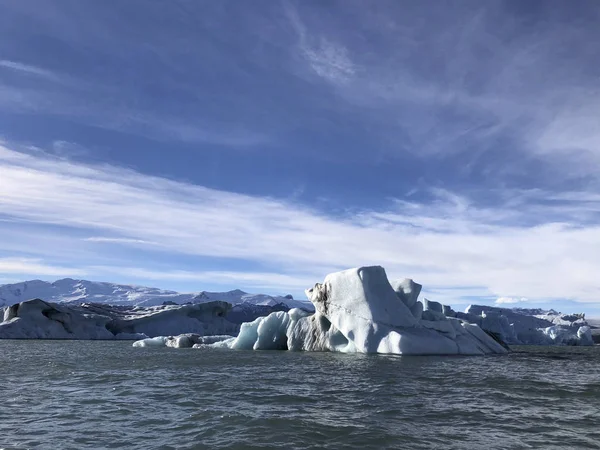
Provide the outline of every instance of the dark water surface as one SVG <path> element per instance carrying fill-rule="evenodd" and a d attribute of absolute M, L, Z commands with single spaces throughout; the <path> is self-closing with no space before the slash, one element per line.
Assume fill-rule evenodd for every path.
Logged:
<path fill-rule="evenodd" d="M 80 449 L 329 448 L 448 448 L 499 449 L 536 448 L 600 448 L 600 348 L 521 347 L 507 357 L 398 357 L 372 355 L 151 348 L 134 348 L 128 342 L 57 341 L 0 341 L 0 449 Z"/>

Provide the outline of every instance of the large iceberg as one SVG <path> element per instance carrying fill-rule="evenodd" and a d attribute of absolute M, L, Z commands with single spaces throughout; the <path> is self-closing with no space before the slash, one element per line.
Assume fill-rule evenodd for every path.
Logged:
<path fill-rule="evenodd" d="M 306 292 L 316 311 L 313 315 L 303 310 L 279 311 L 243 324 L 237 337 L 221 340 L 212 344 L 195 344 L 234 349 L 324 351 L 418 355 L 476 355 L 505 353 L 508 349 L 479 327 L 459 319 L 446 317 L 441 304 L 434 302 L 416 302 L 421 286 L 411 280 L 403 280 L 391 285 L 383 268 L 378 266 L 351 269 L 328 275 L 322 284 L 317 284 Z M 168 337 L 164 342 L 176 347 L 176 338 Z M 134 344 L 138 346 L 152 345 L 149 341 Z M 185 346 L 190 343 L 186 339 Z"/>

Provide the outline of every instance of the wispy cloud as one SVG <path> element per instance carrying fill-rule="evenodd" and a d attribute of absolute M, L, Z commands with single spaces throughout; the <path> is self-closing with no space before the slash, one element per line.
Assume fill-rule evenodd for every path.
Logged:
<path fill-rule="evenodd" d="M 266 133 L 250 130 L 233 123 L 226 126 L 202 123 L 188 120 L 179 120 L 159 119 L 158 117 L 138 116 L 133 118 L 121 129 L 139 133 L 143 129 L 147 129 L 150 136 L 153 136 L 158 139 L 171 140 L 192 143 L 205 143 L 234 148 L 248 148 L 272 143 L 273 138 Z"/>
<path fill-rule="evenodd" d="M 307 277 L 288 275 L 275 272 L 225 271 L 197 271 L 175 270 L 155 270 L 137 267 L 117 266 L 91 266 L 89 270 L 107 277 L 115 276 L 126 277 L 132 279 L 189 282 L 226 286 L 243 286 L 249 288 L 281 292 L 294 290 L 300 292 L 314 284 L 314 279 Z"/>
<path fill-rule="evenodd" d="M 186 282 L 194 279 L 245 280 L 256 285 L 293 284 L 315 281 L 331 270 L 366 264 L 383 264 L 392 276 L 413 276 L 437 298 L 536 299 L 561 298 L 597 302 L 600 207 L 597 172 L 600 139 L 595 125 L 600 103 L 597 79 L 598 4 L 540 5 L 533 15 L 506 2 L 463 2 L 432 9 L 427 4 L 381 0 L 376 6 L 349 0 L 321 5 L 303 2 L 244 4 L 234 17 L 218 2 L 172 9 L 157 1 L 139 10 L 136 4 L 97 2 L 75 10 L 58 3 L 8 2 L 0 14 L 15 25 L 0 31 L 7 50 L 0 62 L 0 111 L 9 118 L 4 135 L 38 145 L 54 140 L 47 152 L 6 144 L 0 151 L 0 254 L 30 258 L 30 263 L 84 270 L 92 274 L 115 274 Z M 190 170 L 207 162 L 233 170 L 214 185 L 222 190 L 150 176 L 116 167 L 120 164 L 204 183 L 214 182 L 215 174 Z M 279 193 L 302 187 L 288 198 L 257 197 L 223 190 L 242 190 L 268 170 L 277 174 L 261 192 Z M 323 195 L 336 195 L 334 215 L 299 202 Z M 57 44 L 50 56 L 30 38 L 31 30 Z M 103 146 L 101 151 L 89 151 L 75 143 L 83 137 Z M 240 160 L 255 163 L 257 175 L 236 176 L 244 169 Z M 113 165 L 86 165 L 75 161 L 106 161 L 109 154 Z M 229 154 L 222 149 L 252 150 L 252 155 Z M 190 161 L 179 153 L 194 149 Z M 381 195 L 394 196 L 383 207 Z M 356 207 L 373 201 L 378 208 Z"/>
<path fill-rule="evenodd" d="M 355 74 L 356 70 L 355 64 L 351 60 L 349 56 L 348 51 L 343 45 L 335 43 L 324 36 L 315 36 L 308 32 L 297 11 L 290 3 L 284 3 L 285 10 L 291 24 L 297 35 L 298 43 L 298 50 L 300 54 L 306 61 L 314 72 L 320 77 L 334 84 L 344 84 L 351 80 Z"/>
<path fill-rule="evenodd" d="M 89 153 L 87 149 L 82 146 L 72 142 L 61 140 L 57 140 L 52 143 L 51 152 L 55 155 L 62 158 L 79 157 L 87 155 Z"/>
<path fill-rule="evenodd" d="M 71 276 L 82 276 L 87 275 L 85 271 L 79 268 L 70 267 L 61 265 L 49 265 L 40 259 L 22 258 L 0 258 L 0 273 L 5 274 L 11 274 L 23 276 L 35 274 L 35 275 L 52 277 Z"/>
<path fill-rule="evenodd" d="M 83 83 L 76 79 L 72 79 L 68 86 L 49 89 L 39 87 L 4 85 L 0 82 L 0 110 L 11 113 L 39 113 L 68 119 L 78 123 L 166 142 L 202 143 L 234 148 L 247 148 L 272 143 L 273 139 L 268 133 L 250 129 L 233 122 L 226 124 L 215 124 L 209 119 L 202 120 L 184 116 L 150 113 L 120 102 L 110 101 L 122 94 L 119 90 L 107 85 Z M 76 154 L 81 155 L 81 149 L 76 149 L 73 144 L 66 141 L 56 141 L 53 151 L 56 155 Z"/>
<path fill-rule="evenodd" d="M 20 72 L 21 74 L 32 75 L 48 79 L 48 80 L 57 81 L 61 80 L 61 77 L 57 74 L 49 70 L 38 67 L 33 65 L 25 64 L 19 62 L 7 60 L 0 60 L 0 68 L 9 69 L 13 71 Z"/>
<path fill-rule="evenodd" d="M 312 47 L 305 43 L 301 43 L 301 50 L 314 71 L 319 76 L 329 81 L 336 83 L 344 83 L 349 81 L 355 73 L 355 66 L 349 58 L 347 49 L 342 46 L 336 45 L 322 37 L 319 45 Z"/>
<path fill-rule="evenodd" d="M 387 211 L 350 212 L 346 217 L 330 217 L 294 203 L 227 192 L 150 176 L 115 167 L 86 165 L 22 154 L 4 147 L 0 149 L 0 214 L 40 224 L 59 224 L 81 232 L 111 235 L 108 243 L 134 247 L 140 241 L 157 243 L 164 254 L 180 254 L 237 259 L 268 268 L 244 275 L 229 271 L 210 271 L 200 275 L 191 271 L 157 271 L 145 257 L 137 260 L 140 277 L 160 279 L 161 272 L 168 279 L 210 278 L 246 280 L 256 286 L 283 285 L 294 286 L 322 278 L 326 272 L 358 265 L 382 264 L 392 277 L 412 276 L 434 291 L 452 293 L 452 289 L 465 288 L 486 297 L 526 297 L 530 299 L 569 299 L 585 302 L 596 302 L 600 293 L 596 278 L 600 265 L 600 228 L 595 221 L 586 225 L 573 219 L 573 210 L 562 211 L 562 202 L 544 203 L 544 192 L 523 194 L 521 207 L 515 209 L 515 198 L 509 203 L 499 201 L 494 208 L 480 207 L 477 203 L 444 191 L 432 190 L 428 202 L 392 203 Z M 568 200 L 572 208 L 589 209 L 593 195 L 573 192 L 568 198 L 582 197 L 582 202 Z M 103 245 L 101 239 L 92 239 L 91 245 Z M 115 267 L 131 267 L 124 260 Z M 544 217 L 554 217 L 556 222 L 547 222 Z"/>
<path fill-rule="evenodd" d="M 125 238 L 105 237 L 98 236 L 94 237 L 85 238 L 84 241 L 91 242 L 103 243 L 124 244 L 137 244 L 150 245 L 154 245 L 154 243 L 149 241 L 139 239 Z"/>
<path fill-rule="evenodd" d="M 274 139 L 265 131 L 257 131 L 237 121 L 232 120 L 219 123 L 208 115 L 166 113 L 152 108 L 144 108 L 139 105 L 136 93 L 117 84 L 110 84 L 104 80 L 86 79 L 72 75 L 58 73 L 42 67 L 6 60 L 0 60 L 0 69 L 44 79 L 52 84 L 28 83 L 21 79 L 12 82 L 0 81 L 0 110 L 10 113 L 40 113 L 71 120 L 78 123 L 145 137 L 161 141 L 192 143 L 202 143 L 233 148 L 247 148 L 270 143 Z M 81 154 L 82 149 L 67 141 L 56 141 L 52 151 L 59 156 Z M 196 95 L 194 87 L 186 87 L 187 103 Z M 195 103 L 194 112 L 203 105 Z"/>
<path fill-rule="evenodd" d="M 500 297 L 494 301 L 498 305 L 515 304 L 520 303 L 524 303 L 528 301 L 529 300 L 523 297 L 517 298 L 519 297 Z"/>
<path fill-rule="evenodd" d="M 334 18 L 322 19 L 309 8 L 286 7 L 286 12 L 299 40 L 299 51 L 311 69 L 331 83 L 337 95 L 346 101 L 353 112 L 364 110 L 366 120 L 375 120 L 385 142 L 397 142 L 396 149 L 387 151 L 392 155 L 408 151 L 428 158 L 462 154 L 465 158 L 465 166 L 481 153 L 499 152 L 498 144 L 509 142 L 510 148 L 501 151 L 536 159 L 538 165 L 562 168 L 553 175 L 566 179 L 591 174 L 600 160 L 600 136 L 596 125 L 600 107 L 600 91 L 597 87 L 597 68 L 591 68 L 589 57 L 599 36 L 595 28 L 566 20 L 560 25 L 552 26 L 558 18 L 549 10 L 541 8 L 539 21 L 523 22 L 501 3 L 469 3 L 432 10 L 413 9 L 391 2 L 380 8 L 366 8 L 361 3 L 345 2 L 347 22 L 342 29 Z M 600 15 L 597 4 L 591 14 Z M 335 34 L 335 45 L 329 36 Z M 304 17 L 302 11 L 313 12 Z M 367 36 L 374 42 L 368 45 Z M 557 49 L 572 49 L 562 52 Z"/>
<path fill-rule="evenodd" d="M 554 117 L 550 118 L 544 126 L 531 136 L 533 148 L 537 150 L 543 156 L 558 154 L 567 165 L 563 166 L 563 170 L 577 170 L 581 173 L 596 173 L 596 168 L 600 160 L 600 131 L 597 126 L 600 113 L 600 90 L 595 92 L 591 91 L 585 94 L 585 98 L 577 97 L 572 100 L 562 109 L 554 113 Z"/>

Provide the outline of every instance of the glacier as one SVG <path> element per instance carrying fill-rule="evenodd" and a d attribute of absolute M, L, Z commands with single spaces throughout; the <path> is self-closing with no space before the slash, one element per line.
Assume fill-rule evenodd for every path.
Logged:
<path fill-rule="evenodd" d="M 306 291 L 307 296 L 315 308 L 315 314 L 296 308 L 286 311 L 278 311 L 242 324 L 237 337 L 224 338 L 210 344 L 194 343 L 195 347 L 221 347 L 230 349 L 328 351 L 351 353 L 374 353 L 412 355 L 469 355 L 502 354 L 508 349 L 479 327 L 457 318 L 444 316 L 442 304 L 434 302 L 419 303 L 423 306 L 415 308 L 421 286 L 411 280 L 390 284 L 384 268 L 379 266 L 370 266 L 351 269 L 328 275 L 323 282 Z M 160 339 L 138 341 L 135 346 L 167 345 L 177 347 L 179 337 L 165 337 Z M 191 341 L 187 336 L 181 339 L 183 346 L 189 347 Z"/>

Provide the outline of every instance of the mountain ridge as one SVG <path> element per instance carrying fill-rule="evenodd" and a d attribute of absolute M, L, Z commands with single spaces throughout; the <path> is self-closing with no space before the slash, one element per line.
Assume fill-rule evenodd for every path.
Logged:
<path fill-rule="evenodd" d="M 227 301 L 233 305 L 242 304 L 247 304 L 269 306 L 284 304 L 290 308 L 298 307 L 312 309 L 312 303 L 305 301 L 294 300 L 292 296 L 275 296 L 264 294 L 251 294 L 239 289 L 222 292 L 205 291 L 184 293 L 152 287 L 68 278 L 63 278 L 52 282 L 37 279 L 14 283 L 0 285 L 0 307 L 8 306 L 35 298 L 57 303 L 99 303 L 115 305 L 148 306 L 156 306 L 168 302 L 179 304 L 192 303 L 203 303 L 216 300 Z"/>

